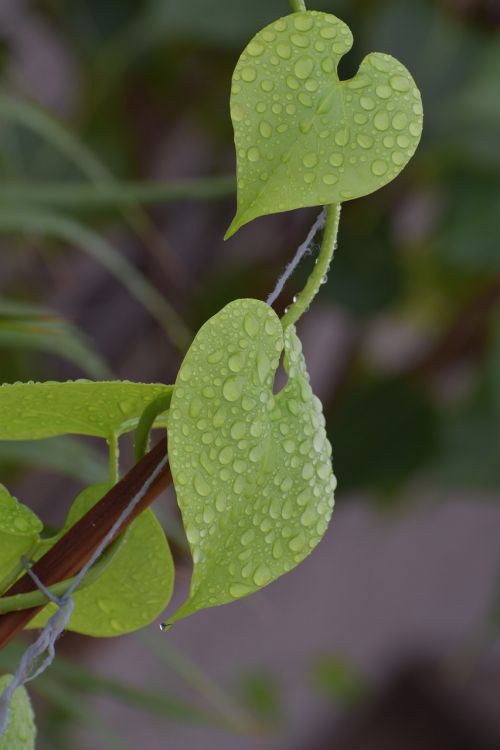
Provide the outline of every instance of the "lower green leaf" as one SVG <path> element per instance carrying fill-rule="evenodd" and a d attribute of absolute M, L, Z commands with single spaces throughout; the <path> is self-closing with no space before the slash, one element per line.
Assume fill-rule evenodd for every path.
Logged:
<path fill-rule="evenodd" d="M 43 526 L 42 521 L 28 508 L 12 496 L 4 486 L 0 484 L 0 594 L 3 587 L 2 582 L 9 573 L 14 570 L 19 563 L 21 556 L 30 552 L 36 544 Z"/>
<path fill-rule="evenodd" d="M 35 746 L 36 730 L 33 711 L 31 705 L 27 692 L 24 687 L 20 687 L 15 690 L 9 710 L 9 721 L 5 732 L 3 736 L 0 740 L 0 750 L 34 750 Z M 8 686 L 12 679 L 12 675 L 5 675 L 0 677 L 0 695 Z"/>
<path fill-rule="evenodd" d="M 312 392 L 299 340 L 291 327 L 283 334 L 280 320 L 269 306 L 257 300 L 243 299 L 231 303 L 206 323 L 198 333 L 182 364 L 173 394 L 168 424 L 171 468 L 194 563 L 189 599 L 170 620 L 175 621 L 200 609 L 232 601 L 255 591 L 291 569 L 311 552 L 324 534 L 332 511 L 335 482 L 330 460 L 331 448 L 326 436 L 321 404 Z M 277 395 L 272 394 L 275 374 L 283 349 L 288 382 Z"/>
<path fill-rule="evenodd" d="M 95 582 L 73 595 L 75 606 L 68 625 L 69 630 L 97 637 L 115 636 L 134 631 L 151 623 L 166 607 L 172 595 L 174 576 L 174 566 L 168 543 L 163 530 L 152 511 L 146 510 L 128 528 L 120 545 L 102 574 Z M 78 496 L 69 512 L 64 530 L 70 528 L 101 498 L 110 487 L 102 484 L 89 487 Z M 56 609 L 51 603 L 31 622 L 29 627 L 41 628 Z"/>

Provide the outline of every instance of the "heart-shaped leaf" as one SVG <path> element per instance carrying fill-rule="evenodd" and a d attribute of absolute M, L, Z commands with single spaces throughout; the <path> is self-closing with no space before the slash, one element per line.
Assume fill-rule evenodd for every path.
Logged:
<path fill-rule="evenodd" d="M 43 524 L 33 512 L 11 495 L 4 486 L 0 484 L 0 582 L 17 566 L 22 555 L 29 554 L 37 543 Z"/>
<path fill-rule="evenodd" d="M 0 740 L 0 750 L 34 750 L 35 746 L 36 730 L 33 712 L 28 694 L 24 687 L 19 687 L 14 691 L 12 700 L 9 709 L 9 719 L 6 730 L 3 736 Z M 0 695 L 8 686 L 12 679 L 12 675 L 4 675 L 0 677 Z"/>
<path fill-rule="evenodd" d="M 298 338 L 291 327 L 283 334 L 279 318 L 267 304 L 253 299 L 243 299 L 231 303 L 206 323 L 198 333 L 182 364 L 174 390 L 169 418 L 169 455 L 177 494 L 194 563 L 189 599 L 175 615 L 172 621 L 188 615 L 199 609 L 235 600 L 260 588 L 291 569 L 313 549 L 324 534 L 332 511 L 335 482 L 331 466 L 331 449 L 325 433 L 321 404 L 312 392 Z M 288 382 L 277 395 L 273 394 L 274 377 L 284 348 Z"/>
<path fill-rule="evenodd" d="M 238 211 L 225 237 L 230 236 L 243 225 L 259 216 L 303 207 L 338 203 L 369 194 L 395 178 L 413 155 L 420 139 L 422 127 L 422 106 L 419 92 L 409 72 L 397 60 L 386 54 L 372 53 L 363 60 L 357 74 L 350 80 L 340 82 L 337 72 L 338 61 L 351 49 L 353 39 L 349 28 L 334 15 L 311 11 L 292 14 L 278 20 L 260 31 L 244 50 L 234 71 L 231 96 L 231 113 L 235 134 L 238 182 Z"/>
<path fill-rule="evenodd" d="M 120 545 L 102 574 L 95 582 L 73 594 L 75 606 L 67 629 L 80 633 L 98 637 L 115 636 L 134 631 L 151 623 L 166 607 L 172 595 L 174 576 L 173 561 L 164 531 L 151 510 L 145 510 L 128 528 Z M 70 510 L 62 534 L 66 531 L 100 500 L 111 485 L 101 484 L 89 487 L 77 497 Z M 41 628 L 55 611 L 54 605 L 50 604 L 30 623 L 30 627 Z"/>
<path fill-rule="evenodd" d="M 2 417 L 0 424 L 0 440 L 32 440 L 67 434 L 87 435 L 109 439 L 135 429 L 142 413 L 148 404 L 159 396 L 171 393 L 172 386 L 157 384 L 145 384 L 122 381 L 98 382 L 80 380 L 64 382 L 27 383 L 6 384 L 0 387 L 0 410 Z M 156 424 L 166 424 L 166 418 L 162 415 Z"/>

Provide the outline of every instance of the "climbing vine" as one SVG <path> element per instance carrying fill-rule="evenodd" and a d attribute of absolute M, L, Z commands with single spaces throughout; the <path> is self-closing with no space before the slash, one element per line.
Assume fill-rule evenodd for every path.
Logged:
<path fill-rule="evenodd" d="M 13 594 L 9 589 L 29 565 L 41 559 L 119 480 L 118 440 L 122 434 L 136 430 L 136 459 L 146 452 L 152 426 L 167 428 L 169 463 L 194 567 L 187 600 L 168 618 L 169 625 L 201 609 L 231 602 L 262 588 L 300 563 L 320 541 L 330 521 L 336 485 L 321 403 L 313 393 L 295 324 L 310 306 L 330 266 L 336 243 L 342 203 L 371 193 L 395 178 L 414 154 L 422 131 L 422 107 L 419 92 L 409 72 L 395 59 L 379 52 L 367 55 L 354 78 L 340 82 L 336 67 L 354 43 L 350 29 L 334 15 L 307 10 L 300 0 L 291 1 L 293 12 L 259 31 L 243 51 L 233 74 L 230 103 L 237 157 L 237 211 L 225 238 L 259 216 L 311 206 L 327 206 L 318 260 L 305 285 L 281 319 L 267 303 L 254 299 L 235 299 L 202 326 L 188 350 L 174 386 L 115 382 L 19 383 L 0 387 L 0 440 L 40 439 L 68 434 L 90 435 L 108 440 L 110 451 L 109 483 L 90 486 L 76 498 L 61 529 L 51 537 L 41 536 L 43 523 L 2 486 L 0 496 L 0 615 L 44 605 L 28 626 L 42 629 L 60 605 L 57 595 L 70 585 L 61 581 L 49 589 Z M 165 609 L 172 594 L 174 570 L 168 542 L 152 511 L 146 509 L 96 561 L 74 591 L 68 629 L 96 636 L 119 635 L 150 624 Z M 22 684 L 33 675 L 19 678 L 9 706 L 5 692 L 2 749 L 13 747 L 9 738 L 20 723 L 32 728 L 31 709 Z M 34 746 L 34 731 L 17 732 L 16 749 L 27 750 Z M 274 380 L 282 356 L 287 377 L 285 386 L 275 394 Z"/>

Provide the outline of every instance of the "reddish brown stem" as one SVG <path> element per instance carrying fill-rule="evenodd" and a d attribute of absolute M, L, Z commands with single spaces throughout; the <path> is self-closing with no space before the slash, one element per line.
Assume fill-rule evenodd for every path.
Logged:
<path fill-rule="evenodd" d="M 163 439 L 139 462 L 84 516 L 34 565 L 33 570 L 42 582 L 47 586 L 63 581 L 77 574 L 89 559 L 108 533 L 121 514 L 140 490 L 164 457 L 166 452 L 166 440 Z M 0 615 L 0 649 L 10 642 L 43 607 L 42 606 Z M 115 537 L 127 527 L 141 512 L 145 510 L 172 481 L 170 470 L 167 464 L 162 470 L 150 486 L 144 496 L 121 526 Z M 9 595 L 27 593 L 36 589 L 36 585 L 29 575 L 25 574 L 4 594 Z"/>

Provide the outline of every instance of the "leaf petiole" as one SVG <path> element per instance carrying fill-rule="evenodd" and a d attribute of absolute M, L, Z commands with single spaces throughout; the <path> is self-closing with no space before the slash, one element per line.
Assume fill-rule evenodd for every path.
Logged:
<path fill-rule="evenodd" d="M 307 281 L 306 285 L 281 319 L 283 330 L 296 323 L 303 313 L 307 311 L 325 279 L 331 263 L 336 245 L 341 209 L 341 203 L 328 206 L 325 226 L 319 254 L 314 268 Z"/>

